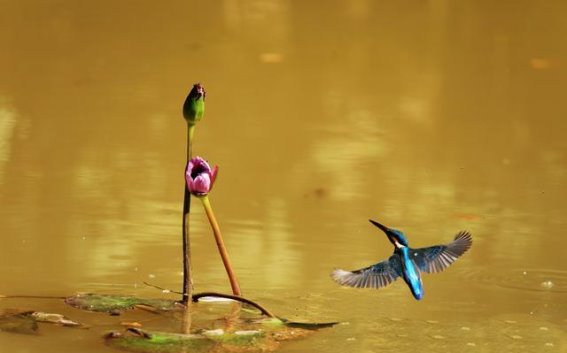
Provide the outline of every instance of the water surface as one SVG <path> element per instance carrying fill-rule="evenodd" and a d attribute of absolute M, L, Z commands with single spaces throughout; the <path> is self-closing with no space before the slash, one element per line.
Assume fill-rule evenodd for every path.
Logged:
<path fill-rule="evenodd" d="M 62 296 L 87 291 L 154 296 L 163 294 L 143 285 L 144 280 L 177 290 L 181 284 L 180 231 L 185 139 L 181 105 L 193 82 L 201 81 L 207 89 L 207 114 L 197 130 L 194 151 L 221 167 L 211 199 L 245 295 L 290 318 L 310 320 L 339 320 L 343 324 L 305 340 L 284 345 L 281 352 L 364 352 L 429 350 L 561 352 L 567 348 L 567 268 L 565 264 L 567 196 L 565 189 L 567 171 L 565 129 L 567 77 L 567 28 L 564 2 L 401 1 L 390 4 L 365 0 L 320 2 L 276 1 L 168 2 L 135 1 L 85 3 L 62 0 L 48 3 L 38 1 L 4 2 L 0 14 L 0 219 L 0 293 Z M 355 269 L 388 257 L 392 249 L 386 237 L 366 222 L 369 217 L 406 232 L 413 247 L 449 242 L 459 230 L 470 230 L 474 239 L 473 249 L 442 275 L 424 275 L 425 298 L 417 303 L 401 281 L 379 291 L 340 288 L 328 278 L 333 267 Z M 70 309 L 57 300 L 2 300 L 0 306 L 59 312 L 92 325 L 90 330 L 66 330 L 43 325 L 38 338 L 0 333 L 0 347 L 11 352 L 111 352 L 100 344 L 100 333 L 115 328 L 118 321 L 139 320 L 153 329 L 172 329 L 176 325 L 131 312 L 119 319 Z M 195 205 L 192 239 L 196 291 L 230 291 L 203 212 Z"/>

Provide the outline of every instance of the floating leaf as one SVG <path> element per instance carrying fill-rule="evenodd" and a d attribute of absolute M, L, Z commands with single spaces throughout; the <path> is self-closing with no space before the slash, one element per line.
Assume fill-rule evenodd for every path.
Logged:
<path fill-rule="evenodd" d="M 203 331 L 199 334 L 181 334 L 161 332 L 154 332 L 144 331 L 137 329 L 129 329 L 125 334 L 114 332 L 107 334 L 105 338 L 106 344 L 112 347 L 136 353 L 170 353 L 193 352 L 212 352 L 227 351 L 236 353 L 240 352 L 244 353 L 251 352 L 266 352 L 273 351 L 279 343 L 264 332 L 256 330 L 245 331 L 225 332 L 222 329 L 216 330 Z"/>
<path fill-rule="evenodd" d="M 253 321 L 255 322 L 262 325 L 267 327 L 276 328 L 280 327 L 285 326 L 284 320 L 277 318 L 273 317 L 275 318 L 267 318 Z"/>
<path fill-rule="evenodd" d="M 286 326 L 292 328 L 299 328 L 307 330 L 316 330 L 324 328 L 328 328 L 338 324 L 338 322 L 332 322 L 316 323 L 300 322 L 296 322 L 290 321 L 286 319 L 281 319 L 282 323 Z"/>
<path fill-rule="evenodd" d="M 40 322 L 51 323 L 71 327 L 87 327 L 80 323 L 75 322 L 64 316 L 60 314 L 53 313 L 37 312 L 32 312 L 29 314 L 35 321 Z"/>
<path fill-rule="evenodd" d="M 72 327 L 87 327 L 60 314 L 31 311 L 11 310 L 6 310 L 0 314 L 0 331 L 28 334 L 35 334 L 38 329 L 38 323 L 49 323 Z"/>
<path fill-rule="evenodd" d="M 204 336 L 212 340 L 220 343 L 224 346 L 228 345 L 233 346 L 253 346 L 258 347 L 264 344 L 266 333 L 260 330 L 239 330 L 232 332 L 225 332 L 221 329 L 216 330 L 206 331 L 201 332 Z"/>
<path fill-rule="evenodd" d="M 151 333 L 137 329 L 129 329 L 125 334 L 114 332 L 110 333 L 105 336 L 105 340 L 106 344 L 112 347 L 133 352 L 146 353 L 173 353 L 190 351 L 191 352 L 208 352 L 215 344 L 215 342 L 202 335 L 184 334 L 179 334 L 156 332 Z"/>
<path fill-rule="evenodd" d="M 36 334 L 38 327 L 37 321 L 29 315 L 34 312 L 29 311 L 25 312 L 21 311 L 8 311 L 0 314 L 0 331 L 16 333 L 23 334 Z"/>
<path fill-rule="evenodd" d="M 195 352 L 231 352 L 235 353 L 268 352 L 276 350 L 283 341 L 298 339 L 305 337 L 314 332 L 316 328 L 325 327 L 335 323 L 321 324 L 315 324 L 288 322 L 275 318 L 260 319 L 240 318 L 231 320 L 229 324 L 230 330 L 221 328 L 212 330 L 208 329 L 196 329 L 192 334 L 182 334 L 146 331 L 134 328 L 129 329 L 124 333 L 114 332 L 105 336 L 107 345 L 127 351 L 139 353 L 179 353 L 188 351 Z M 302 325 L 308 328 L 298 327 Z"/>
<path fill-rule="evenodd" d="M 276 328 L 278 327 L 285 326 L 291 328 L 298 328 L 308 330 L 315 330 L 332 327 L 339 323 L 337 322 L 311 323 L 307 322 L 296 322 L 283 318 L 265 318 L 267 319 L 256 320 L 256 322 L 268 327 Z"/>
<path fill-rule="evenodd" d="M 81 294 L 71 297 L 67 297 L 65 300 L 66 304 L 78 309 L 97 312 L 106 312 L 112 314 L 119 314 L 120 311 L 131 309 L 138 306 L 150 307 L 158 311 L 165 311 L 178 310 L 185 307 L 177 301 L 166 299 L 148 299 L 129 296 L 111 295 L 105 295 L 89 293 L 87 294 Z"/>
<path fill-rule="evenodd" d="M 76 296 L 66 298 L 64 303 L 76 308 L 89 311 L 104 312 L 112 312 L 116 310 L 124 310 L 133 308 L 137 304 L 139 304 L 139 300 L 136 298 L 125 296 L 104 295 L 90 294 L 80 294 Z"/>

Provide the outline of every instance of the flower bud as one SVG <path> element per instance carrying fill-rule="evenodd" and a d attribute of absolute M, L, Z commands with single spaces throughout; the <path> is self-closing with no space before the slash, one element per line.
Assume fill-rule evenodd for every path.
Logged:
<path fill-rule="evenodd" d="M 205 99 L 206 93 L 204 87 L 200 83 L 196 83 L 191 90 L 184 103 L 183 108 L 183 114 L 185 119 L 187 120 L 188 124 L 194 125 L 196 122 L 200 121 L 204 114 L 205 108 Z"/>
<path fill-rule="evenodd" d="M 196 196 L 206 196 L 211 190 L 217 174 L 218 166 L 211 168 L 207 161 L 200 157 L 194 157 L 188 162 L 185 174 L 186 184 L 189 191 L 192 194 Z"/>

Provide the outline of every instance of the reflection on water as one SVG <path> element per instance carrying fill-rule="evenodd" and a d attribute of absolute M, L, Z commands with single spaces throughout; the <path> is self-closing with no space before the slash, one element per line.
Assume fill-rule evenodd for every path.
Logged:
<path fill-rule="evenodd" d="M 298 173 L 305 174 L 305 170 L 314 166 L 316 170 L 331 178 L 326 185 L 334 198 L 346 200 L 355 196 L 363 195 L 365 191 L 362 183 L 364 171 L 361 167 L 372 163 L 385 153 L 385 144 L 382 138 L 382 133 L 376 125 L 376 121 L 368 111 L 360 110 L 354 107 L 350 108 L 339 108 L 338 106 L 349 105 L 348 101 L 340 99 L 341 95 L 336 95 L 335 99 L 329 100 L 329 115 L 334 116 L 339 120 L 340 125 L 327 127 L 328 131 L 318 144 L 313 147 L 312 158 Z M 348 132 L 345 136 L 344 126 L 348 126 Z"/>
<path fill-rule="evenodd" d="M 16 122 L 15 113 L 3 103 L 2 97 L 0 95 L 0 186 L 2 183 L 2 179 L 4 172 L 4 165 L 8 162 L 10 155 L 11 139 L 12 141 L 15 126 Z"/>
<path fill-rule="evenodd" d="M 207 114 L 196 131 L 195 151 L 221 167 L 211 199 L 244 293 L 288 318 L 340 320 L 344 324 L 310 339 L 285 345 L 282 351 L 411 351 L 418 347 L 491 351 L 497 346 L 509 351 L 559 351 L 566 344 L 563 331 L 567 321 L 564 262 L 567 164 L 563 122 L 567 109 L 563 95 L 567 88 L 564 3 L 446 1 L 385 3 L 363 0 L 327 3 L 247 0 L 217 2 L 176 2 L 165 5 L 152 2 L 40 3 L 10 2 L 0 14 L 0 71 L 0 232 L 4 239 L 0 252 L 0 293 L 64 295 L 80 291 L 114 292 L 152 296 L 161 294 L 141 283 L 145 281 L 177 290 L 181 285 L 180 223 L 186 129 L 179 108 L 193 82 L 201 81 L 207 89 Z M 358 268 L 388 257 L 393 249 L 385 237 L 366 222 L 369 217 L 406 232 L 413 247 L 447 242 L 462 228 L 472 232 L 475 246 L 444 274 L 424 276 L 425 300 L 416 303 L 401 282 L 379 291 L 338 288 L 328 276 L 333 267 Z M 80 333 L 51 330 L 36 342 L 0 333 L 0 346 L 15 352 L 41 352 L 48 342 L 62 352 L 100 352 L 99 335 L 113 320 L 85 315 L 52 301 L 1 301 L 0 305 L 49 309 L 92 324 L 94 329 Z M 196 290 L 228 291 L 228 284 L 203 211 L 195 202 L 192 227 Z M 152 324 L 164 328 L 176 326 L 159 319 Z"/>

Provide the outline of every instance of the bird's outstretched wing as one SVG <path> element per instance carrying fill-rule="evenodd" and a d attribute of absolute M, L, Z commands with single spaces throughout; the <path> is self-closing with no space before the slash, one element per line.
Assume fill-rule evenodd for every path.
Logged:
<path fill-rule="evenodd" d="M 454 241 L 446 245 L 438 245 L 430 247 L 414 249 L 410 249 L 410 257 L 421 271 L 429 273 L 440 272 L 447 268 L 469 249 L 472 244 L 472 235 L 466 231 L 460 231 L 455 237 Z"/>
<path fill-rule="evenodd" d="M 402 271 L 401 261 L 398 255 L 394 254 L 388 259 L 368 267 L 353 271 L 348 271 L 339 269 L 335 270 L 331 273 L 331 277 L 339 284 L 343 286 L 347 286 L 359 288 L 379 288 L 384 287 L 393 282 L 396 278 L 400 276 Z"/>

